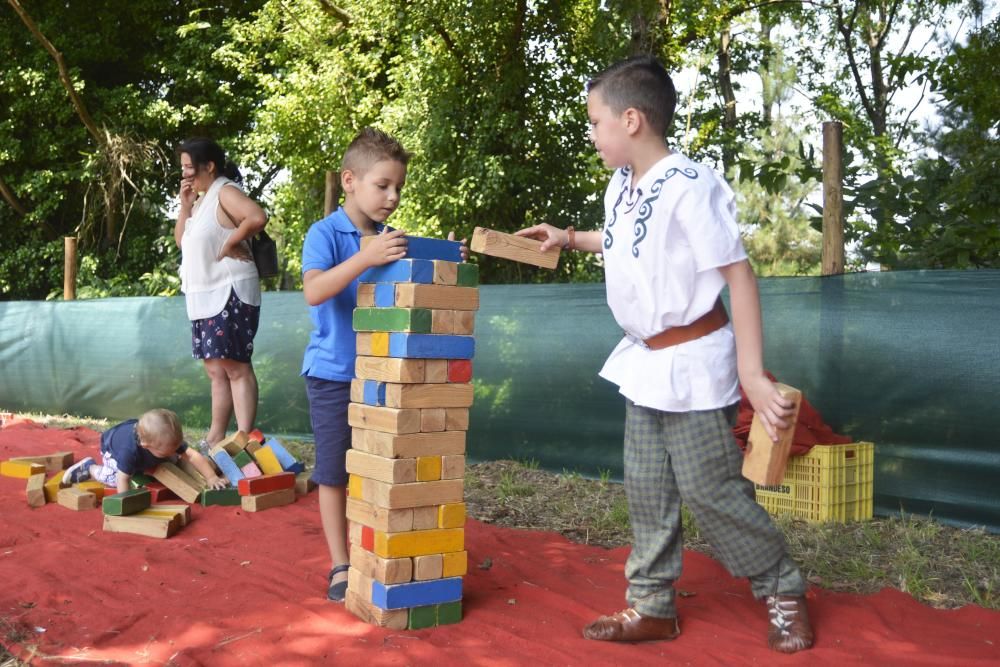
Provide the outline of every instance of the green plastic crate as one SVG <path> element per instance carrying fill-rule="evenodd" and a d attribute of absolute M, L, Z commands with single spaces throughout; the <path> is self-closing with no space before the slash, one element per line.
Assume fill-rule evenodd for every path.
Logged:
<path fill-rule="evenodd" d="M 842 522 L 871 519 L 873 511 L 873 477 L 874 443 L 859 442 L 850 444 L 828 445 L 816 445 L 806 455 L 790 458 L 782 482 L 772 486 L 755 485 L 757 502 L 774 515 L 787 514 L 812 522 Z"/>

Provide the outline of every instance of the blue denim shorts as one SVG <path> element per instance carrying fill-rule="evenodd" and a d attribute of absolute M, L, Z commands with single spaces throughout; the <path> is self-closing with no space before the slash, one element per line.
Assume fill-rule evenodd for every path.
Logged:
<path fill-rule="evenodd" d="M 306 387 L 316 451 L 314 468 L 311 478 L 317 484 L 336 487 L 345 486 L 349 480 L 346 470 L 346 452 L 351 446 L 352 430 L 348 423 L 348 406 L 350 402 L 350 383 L 327 380 L 306 376 Z"/>

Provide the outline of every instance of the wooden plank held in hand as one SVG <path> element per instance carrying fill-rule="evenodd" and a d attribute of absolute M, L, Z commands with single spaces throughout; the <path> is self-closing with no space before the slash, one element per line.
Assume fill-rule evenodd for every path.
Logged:
<path fill-rule="evenodd" d="M 788 419 L 789 426 L 778 432 L 779 440 L 775 442 L 771 440 L 757 414 L 753 418 L 747 444 L 747 448 L 742 469 L 743 476 L 759 485 L 768 486 L 780 483 L 784 477 L 788 456 L 794 435 L 801 402 L 801 391 L 789 386 L 777 382 L 776 387 L 782 396 L 793 401 L 793 412 Z"/>
<path fill-rule="evenodd" d="M 541 241 L 484 228 L 476 226 L 470 246 L 470 250 L 478 253 L 530 264 L 549 269 L 554 269 L 558 264 L 561 250 L 558 246 L 551 248 L 544 252 L 540 252 Z"/>

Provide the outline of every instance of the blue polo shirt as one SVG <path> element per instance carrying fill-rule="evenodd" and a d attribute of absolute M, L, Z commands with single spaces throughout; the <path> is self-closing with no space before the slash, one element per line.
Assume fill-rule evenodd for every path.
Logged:
<path fill-rule="evenodd" d="M 164 462 L 176 462 L 179 454 L 183 454 L 189 448 L 185 442 L 181 444 L 174 455 L 166 458 L 159 458 L 141 446 L 136 428 L 138 419 L 131 419 L 117 425 L 102 433 L 101 440 L 101 453 L 108 453 L 111 460 L 110 464 L 118 471 L 130 476 L 154 468 Z"/>
<path fill-rule="evenodd" d="M 357 304 L 358 282 L 355 278 L 345 290 L 316 306 L 310 306 L 310 316 L 314 327 L 305 350 L 301 375 L 336 381 L 348 382 L 353 379 L 356 353 L 356 335 L 352 326 L 353 312 Z M 325 218 L 311 225 L 304 242 L 302 257 L 302 269 L 303 275 L 310 270 L 326 271 L 356 254 L 360 249 L 360 233 L 341 207 Z M 381 231 L 382 225 L 376 224 L 377 231 Z"/>

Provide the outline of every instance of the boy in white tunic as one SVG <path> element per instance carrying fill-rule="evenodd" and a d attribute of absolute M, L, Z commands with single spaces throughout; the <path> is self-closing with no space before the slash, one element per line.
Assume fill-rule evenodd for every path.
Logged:
<path fill-rule="evenodd" d="M 624 471 L 634 542 L 626 567 L 628 609 L 593 621 L 582 632 L 589 639 L 613 641 L 671 640 L 680 634 L 673 584 L 682 571 L 681 501 L 687 505 L 722 562 L 733 575 L 749 577 L 754 597 L 765 599 L 770 618 L 768 642 L 773 650 L 789 653 L 811 647 L 813 639 L 804 597 L 806 585 L 796 564 L 787 556 L 785 538 L 754 499 L 753 485 L 741 476 L 742 456 L 731 433 L 742 386 L 772 439 L 791 414 L 791 405 L 764 374 L 761 317 L 756 281 L 739 237 L 732 191 L 716 173 L 669 149 L 664 139 L 676 107 L 676 93 L 669 75 L 655 59 L 640 56 L 611 66 L 587 84 L 591 139 L 606 165 L 615 169 L 605 196 L 605 220 L 602 232 L 581 232 L 540 224 L 517 233 L 544 241 L 541 250 L 557 245 L 568 249 L 603 253 L 609 306 L 626 335 L 602 367 L 601 376 L 617 384 L 626 399 Z M 732 325 L 718 296 L 728 284 L 732 311 Z"/>

